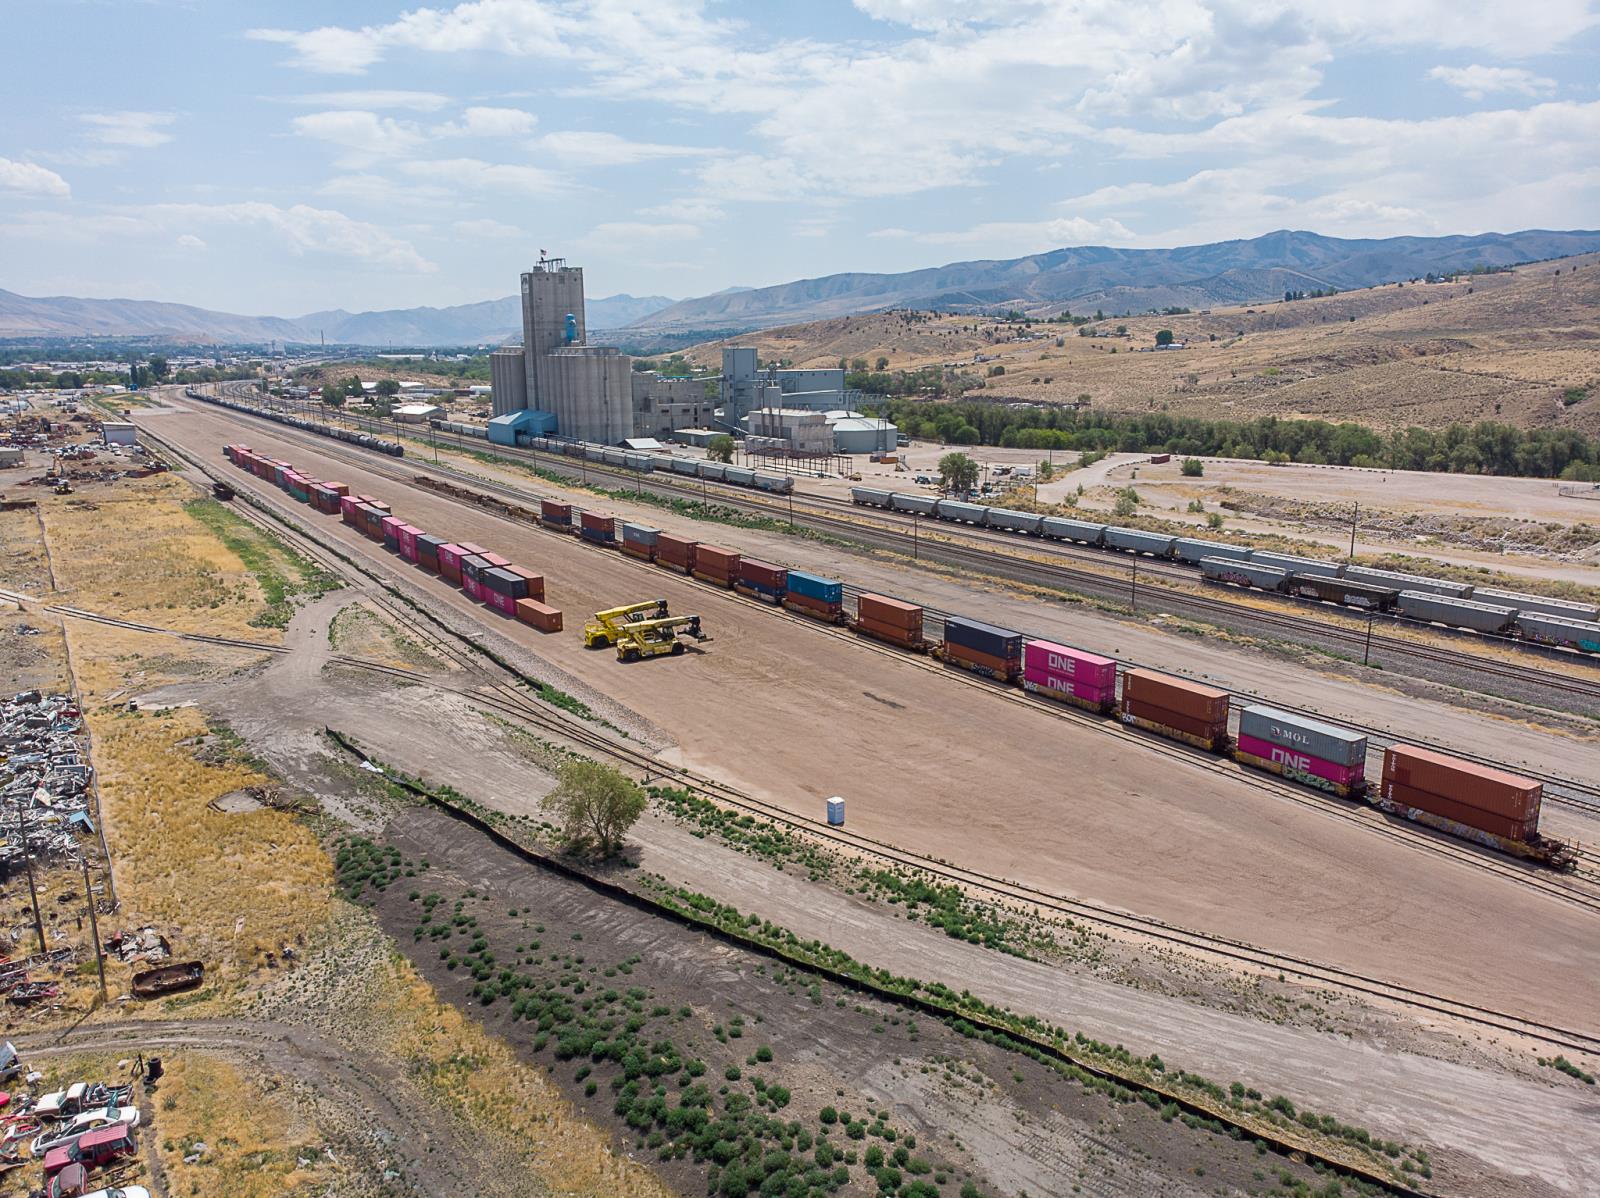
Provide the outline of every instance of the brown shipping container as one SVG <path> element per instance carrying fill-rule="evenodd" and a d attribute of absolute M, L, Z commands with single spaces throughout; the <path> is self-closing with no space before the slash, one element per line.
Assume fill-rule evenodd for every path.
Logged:
<path fill-rule="evenodd" d="M 890 624 L 868 618 L 862 618 L 856 623 L 859 630 L 875 637 L 898 644 L 909 645 L 922 643 L 920 630 L 908 629 L 895 624 Z"/>
<path fill-rule="evenodd" d="M 1407 745 L 1393 745 L 1384 751 L 1383 780 L 1392 780 L 1407 787 L 1445 797 L 1474 808 L 1502 816 L 1514 821 L 1537 820 L 1542 799 L 1542 784 L 1526 778 L 1429 750 Z"/>
<path fill-rule="evenodd" d="M 657 564 L 667 564 L 687 571 L 692 570 L 696 562 L 698 542 L 662 532 L 658 535 L 656 549 Z"/>
<path fill-rule="evenodd" d="M 439 573 L 448 580 L 458 585 L 462 584 L 462 574 L 458 565 L 453 565 L 440 559 Z"/>
<path fill-rule="evenodd" d="M 741 581 L 748 581 L 770 589 L 782 591 L 787 587 L 787 570 L 783 567 L 752 559 L 742 559 L 738 571 Z"/>
<path fill-rule="evenodd" d="M 919 606 L 871 593 L 864 593 L 859 597 L 858 610 L 862 621 L 873 621 L 898 628 L 914 630 L 920 635 L 924 610 Z"/>
<path fill-rule="evenodd" d="M 1123 697 L 1122 707 L 1125 712 L 1138 718 L 1160 724 L 1209 741 L 1227 734 L 1227 722 L 1225 717 L 1218 722 L 1199 719 L 1181 712 L 1177 712 L 1134 698 Z"/>
<path fill-rule="evenodd" d="M 515 604 L 517 618 L 546 633 L 562 631 L 563 623 L 561 611 L 548 606 L 539 601 L 531 599 L 518 599 Z"/>
<path fill-rule="evenodd" d="M 1019 677 L 1023 668 L 1020 658 L 1008 660 L 967 647 L 945 643 L 944 652 L 945 659 L 955 665 L 988 673 L 993 677 L 1004 678 Z"/>
<path fill-rule="evenodd" d="M 504 568 L 510 573 L 525 580 L 528 587 L 528 598 L 542 602 L 545 597 L 545 581 L 542 575 L 522 567 L 511 565 Z"/>
<path fill-rule="evenodd" d="M 1489 812 L 1390 780 L 1385 778 L 1382 789 L 1384 799 L 1422 810 L 1510 840 L 1525 841 L 1537 832 L 1537 818 L 1520 820 Z"/>
<path fill-rule="evenodd" d="M 620 546 L 624 554 L 646 561 L 653 560 L 656 553 L 656 546 L 631 541 L 623 540 Z"/>
<path fill-rule="evenodd" d="M 1123 693 L 1124 700 L 1132 699 L 1147 705 L 1181 714 L 1208 725 L 1227 720 L 1230 697 L 1227 692 L 1178 678 L 1142 669 L 1131 669 L 1124 672 Z"/>
<path fill-rule="evenodd" d="M 809 596 L 801 595 L 789 590 L 786 594 L 784 601 L 787 607 L 800 608 L 826 618 L 835 617 L 840 610 L 838 606 Z"/>
<path fill-rule="evenodd" d="M 740 554 L 734 551 L 702 543 L 696 547 L 695 569 L 700 572 L 714 575 L 721 578 L 730 579 L 737 575 L 740 563 Z"/>

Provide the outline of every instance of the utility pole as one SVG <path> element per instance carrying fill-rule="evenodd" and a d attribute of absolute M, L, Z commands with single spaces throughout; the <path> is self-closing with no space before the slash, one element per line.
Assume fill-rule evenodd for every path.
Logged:
<path fill-rule="evenodd" d="M 913 554 L 914 560 L 919 560 L 918 530 L 920 522 L 920 518 L 919 513 L 912 512 L 913 534 Z"/>
<path fill-rule="evenodd" d="M 1367 621 L 1363 658 L 1363 667 L 1370 665 L 1370 648 L 1374 615 L 1373 613 L 1369 611 Z"/>
<path fill-rule="evenodd" d="M 47 946 L 38 899 L 31 859 L 27 852 L 25 842 L 23 846 L 25 869 L 39 944 L 39 950 L 42 954 L 47 951 Z"/>
<path fill-rule="evenodd" d="M 1352 519 L 1349 558 L 1353 560 L 1355 547 L 1359 514 L 1359 501 L 1354 504 Z"/>
<path fill-rule="evenodd" d="M 1138 555 L 1135 554 L 1132 564 L 1130 586 L 1130 605 L 1133 612 L 1137 613 L 1137 573 Z"/>
<path fill-rule="evenodd" d="M 108 995 L 104 964 L 103 949 L 99 939 L 96 906 L 90 880 L 87 857 L 86 853 L 80 857 L 91 925 L 91 932 L 94 944 L 102 1001 L 107 1001 Z"/>

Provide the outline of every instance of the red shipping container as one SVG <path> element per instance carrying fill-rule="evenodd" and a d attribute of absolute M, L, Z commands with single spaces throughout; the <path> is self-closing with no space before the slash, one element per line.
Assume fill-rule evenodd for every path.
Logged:
<path fill-rule="evenodd" d="M 386 515 L 391 514 L 391 508 L 389 504 L 385 502 L 377 500 L 367 500 L 368 504 L 382 513 Z"/>
<path fill-rule="evenodd" d="M 551 633 L 561 631 L 563 626 L 562 614 L 560 610 L 547 606 L 543 602 L 531 599 L 515 600 L 515 613 L 517 618 L 533 626 L 543 632 Z"/>
<path fill-rule="evenodd" d="M 355 525 L 356 521 L 356 511 L 360 501 L 355 497 L 346 495 L 340 499 L 340 512 L 344 523 Z"/>
<path fill-rule="evenodd" d="M 757 587 L 779 592 L 785 591 L 787 587 L 787 568 L 754 559 L 741 558 L 738 570 L 739 582 L 752 584 Z"/>
<path fill-rule="evenodd" d="M 1130 669 L 1124 672 L 1123 692 L 1124 700 L 1133 699 L 1150 706 L 1185 715 L 1196 721 L 1209 725 L 1227 721 L 1230 697 L 1227 692 L 1200 684 L 1142 669 Z"/>
<path fill-rule="evenodd" d="M 896 624 L 890 624 L 868 618 L 862 618 L 857 621 L 856 629 L 876 638 L 907 647 L 917 647 L 923 644 L 920 630 L 907 629 Z"/>
<path fill-rule="evenodd" d="M 1486 811 L 1385 778 L 1382 785 L 1382 796 L 1386 801 L 1413 808 L 1510 840 L 1527 841 L 1537 833 L 1538 818 L 1521 820 Z"/>
<path fill-rule="evenodd" d="M 1394 745 L 1385 750 L 1383 773 L 1384 782 L 1392 780 L 1405 786 L 1436 795 L 1515 821 L 1537 820 L 1542 800 L 1542 784 L 1526 778 L 1429 750 L 1407 745 Z"/>
<path fill-rule="evenodd" d="M 624 539 L 620 544 L 621 551 L 625 554 L 646 561 L 654 560 L 656 552 L 656 546 L 630 541 Z"/>
<path fill-rule="evenodd" d="M 872 593 L 864 593 L 858 599 L 858 611 L 862 621 L 871 620 L 885 625 L 916 631 L 920 636 L 924 610 L 919 606 Z"/>
<path fill-rule="evenodd" d="M 615 517 L 613 515 L 587 511 L 583 511 L 580 516 L 580 524 L 582 528 L 603 532 L 614 532 Z"/>
<path fill-rule="evenodd" d="M 656 560 L 658 564 L 667 565 L 688 572 L 693 571 L 697 558 L 698 542 L 663 532 L 658 535 L 656 547 Z"/>
<path fill-rule="evenodd" d="M 349 489 L 348 485 L 341 482 L 333 481 L 328 481 L 324 485 L 341 497 L 349 494 Z"/>
<path fill-rule="evenodd" d="M 736 575 L 740 565 L 740 556 L 737 552 L 708 544 L 699 543 L 696 550 L 696 568 L 715 572 L 731 577 Z"/>
<path fill-rule="evenodd" d="M 537 601 L 543 601 L 545 597 L 545 581 L 543 576 L 525 568 L 513 565 L 509 565 L 503 568 L 514 575 L 527 581 L 528 597 Z"/>
<path fill-rule="evenodd" d="M 825 618 L 833 618 L 842 612 L 842 605 L 799 594 L 790 591 L 786 593 L 784 602 L 787 607 L 800 609 Z"/>
<path fill-rule="evenodd" d="M 943 651 L 945 659 L 953 664 L 1005 680 L 1021 675 L 1021 657 L 1007 660 L 964 646 L 952 644 L 946 640 Z"/>
<path fill-rule="evenodd" d="M 570 525 L 572 504 L 546 499 L 541 501 L 541 518 L 545 521 L 562 525 Z"/>
<path fill-rule="evenodd" d="M 478 555 L 483 557 L 490 567 L 497 568 L 505 568 L 511 564 L 508 559 L 496 554 L 484 552 Z"/>
<path fill-rule="evenodd" d="M 460 544 L 460 548 L 462 552 L 462 556 L 482 556 L 487 555 L 488 551 L 482 547 L 470 542 L 465 542 Z"/>

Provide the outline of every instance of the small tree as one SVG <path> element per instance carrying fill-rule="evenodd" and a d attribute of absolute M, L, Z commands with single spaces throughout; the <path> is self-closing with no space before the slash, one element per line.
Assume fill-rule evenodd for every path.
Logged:
<path fill-rule="evenodd" d="M 1181 464 L 1181 475 L 1188 477 L 1203 477 L 1204 469 L 1202 461 L 1196 458 L 1190 457 L 1183 460 Z"/>
<path fill-rule="evenodd" d="M 1039 463 L 1037 467 L 1037 474 L 1040 480 L 1047 483 L 1053 476 L 1054 471 L 1053 464 L 1048 460 Z"/>
<path fill-rule="evenodd" d="M 399 383 L 393 379 L 383 379 L 377 383 L 374 390 L 377 395 L 391 399 L 399 394 L 401 389 Z"/>
<path fill-rule="evenodd" d="M 957 452 L 945 454 L 939 461 L 939 471 L 944 489 L 956 492 L 965 492 L 971 490 L 976 483 L 979 472 L 978 463 L 966 454 Z"/>
<path fill-rule="evenodd" d="M 155 355 L 150 357 L 148 364 L 151 377 L 158 383 L 164 381 L 169 375 L 169 362 L 164 356 Z"/>
<path fill-rule="evenodd" d="M 730 435 L 720 434 L 710 439 L 707 449 L 708 460 L 726 463 L 732 463 L 735 445 L 734 439 Z"/>
<path fill-rule="evenodd" d="M 875 369 L 880 372 L 888 370 L 889 360 L 887 356 L 879 356 L 876 360 Z"/>
<path fill-rule="evenodd" d="M 328 383 L 321 389 L 321 402 L 328 406 L 338 409 L 344 405 L 346 397 L 342 388 L 337 383 Z"/>
<path fill-rule="evenodd" d="M 641 788 L 617 770 L 602 763 L 586 760 L 570 761 L 560 769 L 559 784 L 542 801 L 542 809 L 555 813 L 560 823 L 568 849 L 592 848 L 602 857 L 613 856 L 620 848 L 624 836 L 646 808 L 647 797 Z"/>
<path fill-rule="evenodd" d="M 1125 518 L 1134 515 L 1141 502 L 1140 497 L 1135 489 L 1130 486 L 1119 490 L 1116 494 L 1114 513 L 1119 517 Z"/>
<path fill-rule="evenodd" d="M 1155 341 L 1157 346 L 1163 346 L 1172 344 L 1174 340 L 1174 333 L 1169 329 L 1161 329 L 1156 334 Z"/>

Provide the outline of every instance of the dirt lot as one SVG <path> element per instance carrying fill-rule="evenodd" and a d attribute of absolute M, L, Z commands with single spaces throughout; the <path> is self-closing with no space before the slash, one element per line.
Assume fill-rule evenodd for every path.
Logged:
<path fill-rule="evenodd" d="M 1145 746 L 1126 747 L 1093 728 L 974 697 L 970 688 L 741 603 L 722 600 L 673 576 L 420 493 L 398 494 L 395 486 L 251 427 L 250 438 L 317 473 L 388 498 L 422 526 L 477 540 L 547 573 L 551 601 L 568 611 L 569 632 L 549 638 L 494 616 L 436 579 L 418 579 L 433 603 L 487 622 L 506 637 L 674 733 L 684 760 L 801 814 L 816 815 L 830 793 L 850 796 L 853 825 L 868 834 L 1024 881 L 1559 1022 L 1588 1019 L 1597 953 L 1593 917 L 1466 865 L 1431 856 Z M 715 642 L 683 659 L 622 668 L 611 655 L 585 652 L 574 629 L 583 612 L 640 596 L 666 596 L 677 611 L 703 610 Z M 208 456 L 239 434 L 236 426 L 209 413 L 162 420 L 161 428 Z M 324 519 L 318 527 L 351 553 L 401 574 L 394 559 L 338 521 Z M 237 482 L 278 504 L 281 497 L 240 477 Z M 1050 813 L 1038 817 L 1041 789 Z M 1245 845 L 1250 868 L 1238 868 Z"/>

